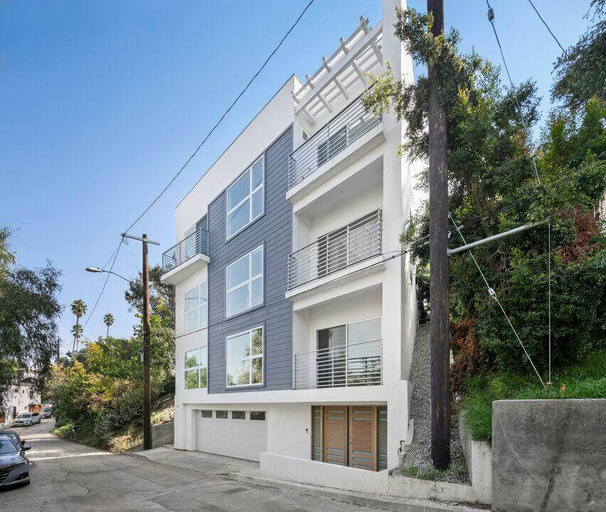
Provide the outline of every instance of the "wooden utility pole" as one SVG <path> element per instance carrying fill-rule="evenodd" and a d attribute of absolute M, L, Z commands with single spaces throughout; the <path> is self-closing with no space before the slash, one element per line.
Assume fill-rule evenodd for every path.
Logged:
<path fill-rule="evenodd" d="M 148 255 L 148 238 L 146 234 L 143 234 L 142 250 L 143 260 L 142 264 L 144 301 L 143 302 L 143 354 L 144 402 L 143 449 L 148 450 L 152 448 L 151 411 L 151 392 L 150 369 L 150 328 L 149 305 L 149 278 Z"/>
<path fill-rule="evenodd" d="M 149 240 L 146 234 L 143 234 L 141 238 L 128 235 L 123 232 L 122 237 L 137 240 L 142 242 L 142 270 L 143 292 L 143 383 L 144 389 L 143 418 L 143 449 L 146 450 L 152 449 L 151 405 L 151 386 L 150 363 L 150 327 L 149 304 L 150 299 L 149 292 L 148 244 L 160 245 L 159 243 Z"/>
<path fill-rule="evenodd" d="M 429 131 L 430 233 L 430 315 L 431 361 L 431 454 L 433 465 L 438 469 L 447 469 L 450 463 L 450 360 L 449 337 L 449 302 L 448 289 L 449 285 L 448 262 L 448 186 L 446 112 L 441 100 L 441 84 L 434 65 L 430 65 L 428 69 L 429 89 L 428 123 Z M 427 0 L 427 10 L 433 13 L 432 33 L 435 38 L 444 32 L 443 0 Z"/>

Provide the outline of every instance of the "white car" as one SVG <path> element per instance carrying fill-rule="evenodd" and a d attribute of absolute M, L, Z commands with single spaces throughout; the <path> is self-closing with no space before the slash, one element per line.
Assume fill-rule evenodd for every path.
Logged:
<path fill-rule="evenodd" d="M 23 412 L 19 414 L 13 421 L 13 426 L 30 426 L 37 423 L 41 423 L 40 413 L 35 413 Z"/>

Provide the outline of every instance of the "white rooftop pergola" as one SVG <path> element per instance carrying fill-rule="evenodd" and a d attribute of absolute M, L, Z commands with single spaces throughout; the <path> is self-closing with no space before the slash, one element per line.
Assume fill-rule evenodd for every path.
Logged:
<path fill-rule="evenodd" d="M 330 58 L 322 57 L 322 65 L 313 76 L 306 75 L 306 81 L 298 90 L 291 92 L 295 102 L 295 114 L 313 129 L 318 121 L 328 116 L 355 97 L 363 92 L 368 82 L 365 72 L 379 72 L 383 64 L 382 45 L 382 26 L 380 22 L 375 27 L 370 27 L 366 18 L 361 16 L 359 26 L 346 41 L 340 37 L 340 45 Z"/>

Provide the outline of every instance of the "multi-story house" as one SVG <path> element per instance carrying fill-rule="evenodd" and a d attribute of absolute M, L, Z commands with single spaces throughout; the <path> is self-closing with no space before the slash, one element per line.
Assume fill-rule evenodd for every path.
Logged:
<path fill-rule="evenodd" d="M 414 277 L 408 255 L 403 255 L 399 237 L 413 208 L 416 168 L 397 153 L 404 136 L 404 126 L 391 115 L 376 117 L 365 110 L 359 98 L 368 85 L 368 72 L 381 73 L 388 61 L 394 73 L 413 81 L 413 63 L 394 34 L 397 0 L 383 0 L 383 20 L 372 27 L 363 16 L 358 27 L 304 83 L 293 74 L 176 207 L 176 245 L 163 255 L 164 281 L 176 287 L 176 354 L 175 447 L 261 461 L 261 470 L 286 458 L 293 464 L 315 461 L 377 471 L 397 466 L 399 449 L 409 434 L 409 401 L 412 389 L 408 379 L 417 323 Z"/>
<path fill-rule="evenodd" d="M 17 415 L 23 412 L 40 412 L 41 406 L 41 395 L 35 384 L 36 373 L 25 369 L 13 383 L 6 388 L 1 398 L 0 403 L 4 405 L 4 410 L 0 410 L 0 429 L 10 427 Z"/>

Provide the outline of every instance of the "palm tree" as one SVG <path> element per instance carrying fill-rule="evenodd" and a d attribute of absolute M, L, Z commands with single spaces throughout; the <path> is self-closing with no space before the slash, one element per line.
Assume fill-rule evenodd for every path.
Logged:
<path fill-rule="evenodd" d="M 76 324 L 72 326 L 71 332 L 74 336 L 74 341 L 75 339 L 73 352 L 74 354 L 76 349 L 77 351 L 79 337 L 80 338 L 82 336 L 83 332 L 83 328 L 80 324 Z"/>
<path fill-rule="evenodd" d="M 86 314 L 87 306 L 82 299 L 75 299 L 71 304 L 71 309 L 72 313 L 76 316 L 76 324 L 72 330 L 72 334 L 74 334 L 73 348 L 72 352 L 74 352 L 78 349 L 79 339 L 82 334 L 83 329 L 78 329 L 79 325 L 79 319 Z"/>
<path fill-rule="evenodd" d="M 114 318 L 112 314 L 110 313 L 109 313 L 105 315 L 103 319 L 104 322 L 107 327 L 107 331 L 106 336 L 107 338 L 109 335 L 109 330 L 110 326 L 114 324 Z"/>

